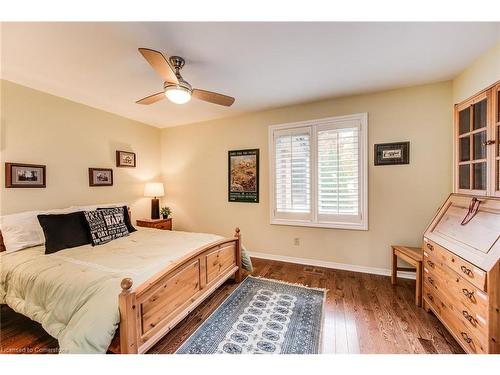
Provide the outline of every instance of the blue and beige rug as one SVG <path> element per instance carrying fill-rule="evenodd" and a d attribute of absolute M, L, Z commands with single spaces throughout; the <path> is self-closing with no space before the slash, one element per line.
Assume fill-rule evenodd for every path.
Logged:
<path fill-rule="evenodd" d="M 286 354 L 314 354 L 320 352 L 324 301 L 326 293 L 326 289 L 319 289 L 262 278 L 248 276 L 176 352 L 180 354 L 207 354 L 220 353 L 243 354 L 263 353 Z"/>

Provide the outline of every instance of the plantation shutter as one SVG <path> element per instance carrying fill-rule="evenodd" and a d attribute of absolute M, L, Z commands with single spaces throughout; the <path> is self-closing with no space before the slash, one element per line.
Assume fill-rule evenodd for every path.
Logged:
<path fill-rule="evenodd" d="M 349 221 L 360 217 L 360 158 L 359 125 L 351 123 L 320 126 L 317 132 L 317 201 L 318 221 Z"/>
<path fill-rule="evenodd" d="M 282 218 L 299 219 L 307 219 L 311 217 L 311 136 L 311 132 L 310 128 L 298 128 L 291 130 L 279 131 L 275 133 L 274 142 L 275 164 L 275 207 L 276 215 Z"/>
<path fill-rule="evenodd" d="M 287 124 L 274 125 L 269 128 L 271 224 L 364 230 L 368 230 L 368 186 L 367 171 L 368 167 L 367 136 L 368 117 L 366 113 L 362 113 Z"/>

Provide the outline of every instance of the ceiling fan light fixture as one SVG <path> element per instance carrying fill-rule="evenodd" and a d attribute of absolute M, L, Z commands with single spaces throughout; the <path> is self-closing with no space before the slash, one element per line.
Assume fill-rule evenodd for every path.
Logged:
<path fill-rule="evenodd" d="M 193 89 L 191 85 L 181 77 L 180 71 L 185 64 L 185 60 L 179 56 L 171 56 L 168 60 L 161 52 L 146 48 L 139 48 L 139 51 L 146 60 L 157 73 L 163 78 L 164 86 L 164 90 L 136 101 L 137 104 L 148 105 L 155 103 L 165 98 L 176 104 L 184 104 L 190 101 L 192 96 L 196 99 L 211 103 L 229 107 L 234 103 L 235 98 L 214 92 L 198 89 Z"/>
<path fill-rule="evenodd" d="M 170 85 L 166 87 L 165 88 L 165 96 L 172 102 L 176 104 L 184 104 L 190 101 L 191 97 L 191 90 L 188 88 L 178 85 Z"/>

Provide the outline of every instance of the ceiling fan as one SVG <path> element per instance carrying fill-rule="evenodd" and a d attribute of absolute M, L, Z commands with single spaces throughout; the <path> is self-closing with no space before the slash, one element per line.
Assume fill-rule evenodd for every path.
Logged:
<path fill-rule="evenodd" d="M 235 98 L 225 95 L 209 91 L 193 88 L 189 83 L 182 78 L 180 71 L 185 64 L 185 60 L 181 57 L 177 56 L 172 56 L 167 60 L 161 52 L 145 48 L 139 48 L 139 51 L 156 72 L 160 75 L 164 82 L 164 91 L 151 95 L 136 101 L 137 104 L 150 105 L 167 97 L 172 102 L 178 104 L 183 104 L 188 102 L 192 97 L 212 103 L 229 107 L 234 103 Z"/>

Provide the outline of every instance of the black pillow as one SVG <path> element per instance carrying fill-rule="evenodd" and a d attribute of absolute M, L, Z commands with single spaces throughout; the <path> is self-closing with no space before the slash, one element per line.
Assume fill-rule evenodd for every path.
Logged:
<path fill-rule="evenodd" d="M 91 242 L 90 234 L 88 230 L 88 226 L 83 212 L 72 212 L 74 213 L 62 214 L 45 214 L 37 215 L 38 220 L 43 230 L 45 238 L 45 254 L 51 254 L 63 249 L 76 247 L 92 243 Z"/>
<path fill-rule="evenodd" d="M 135 232 L 136 230 L 132 225 L 129 213 L 128 208 L 127 206 L 123 206 L 123 208 L 125 224 L 129 233 Z M 108 208 L 97 208 L 97 210 L 103 210 Z"/>
<path fill-rule="evenodd" d="M 85 211 L 84 214 L 89 227 L 92 244 L 94 246 L 106 243 L 120 237 L 127 236 L 129 234 L 125 224 L 124 211 L 123 207 L 116 207 L 114 208 L 108 208 L 92 211 Z"/>

